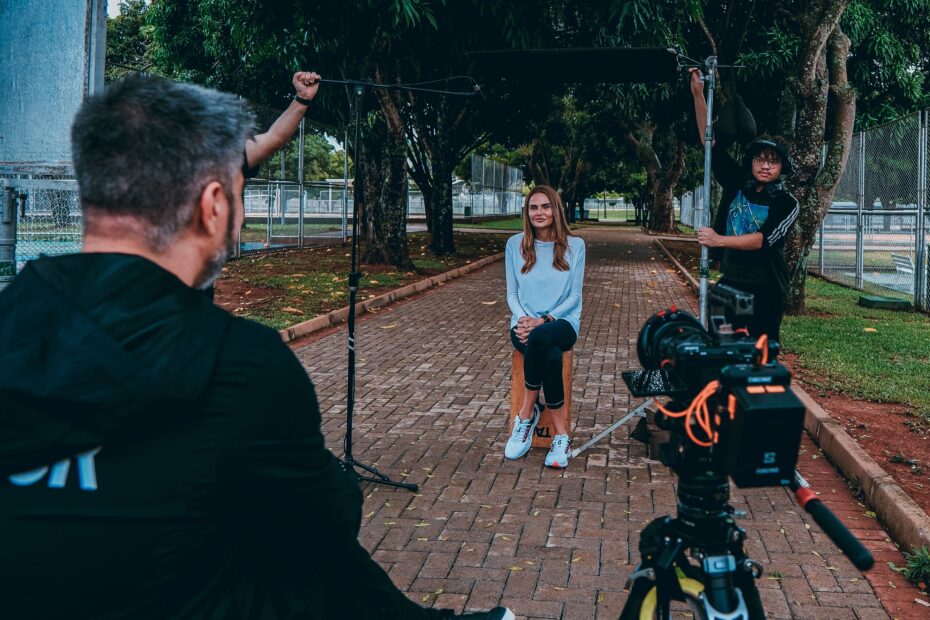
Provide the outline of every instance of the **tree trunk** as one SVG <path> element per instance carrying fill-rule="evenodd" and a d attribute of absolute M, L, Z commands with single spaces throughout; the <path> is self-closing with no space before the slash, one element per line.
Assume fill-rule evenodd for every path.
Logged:
<path fill-rule="evenodd" d="M 414 267 L 410 258 L 406 232 L 407 200 L 406 147 L 403 125 L 391 94 L 381 89 L 377 91 L 385 121 L 380 142 L 372 141 L 372 152 L 379 151 L 378 162 L 366 161 L 366 220 L 368 231 L 367 243 L 363 263 L 391 264 L 399 269 L 409 270 Z"/>
<path fill-rule="evenodd" d="M 799 96 L 797 128 L 793 154 L 797 170 L 788 183 L 800 205 L 798 224 L 786 242 L 785 255 L 788 266 L 790 281 L 787 311 L 791 314 L 803 313 L 805 306 L 805 286 L 807 261 L 821 223 L 830 205 L 848 159 L 855 116 L 855 92 L 848 82 L 846 62 L 851 42 L 838 25 L 848 0 L 839 0 L 817 14 L 820 20 L 832 20 L 832 26 L 825 34 L 823 21 L 804 26 L 816 35 L 822 37 L 822 45 L 814 38 L 799 61 L 795 82 Z M 827 144 L 827 159 L 821 167 L 822 150 Z"/>
<path fill-rule="evenodd" d="M 409 173 L 422 191 L 427 226 L 430 236 L 429 250 L 436 256 L 446 256 L 455 254 L 453 227 L 452 179 L 457 161 L 453 162 L 448 149 L 442 147 L 444 141 L 438 140 L 439 148 L 429 148 L 426 136 L 421 134 L 419 141 L 419 152 L 412 157 L 408 148 L 408 159 L 414 163 L 408 165 Z"/>
<path fill-rule="evenodd" d="M 437 178 L 433 180 L 435 184 L 433 195 L 434 203 L 431 210 L 433 223 L 431 230 L 429 249 L 434 256 L 447 256 L 455 254 L 455 249 L 453 231 L 452 177 L 452 169 L 442 170 L 445 166 L 441 166 L 436 169 Z"/>
<path fill-rule="evenodd" d="M 647 174 L 647 181 L 650 193 L 649 215 L 647 219 L 647 230 L 664 233 L 677 231 L 674 216 L 674 193 L 679 179 L 684 171 L 684 143 L 678 141 L 671 165 L 666 167 L 662 166 L 653 144 L 656 128 L 653 123 L 645 122 L 637 125 L 638 136 L 631 131 L 626 133 L 626 139 L 633 147 Z"/>
<path fill-rule="evenodd" d="M 531 152 L 528 164 L 531 176 L 535 185 L 551 185 L 548 167 L 548 149 L 543 139 L 538 137 L 533 140 Z"/>

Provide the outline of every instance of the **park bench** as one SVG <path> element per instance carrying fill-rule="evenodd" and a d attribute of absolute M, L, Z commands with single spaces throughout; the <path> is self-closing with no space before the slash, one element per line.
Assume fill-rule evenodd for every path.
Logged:
<path fill-rule="evenodd" d="M 912 293 L 914 284 L 915 265 L 910 255 L 903 254 L 891 253 L 892 262 L 895 269 L 894 281 L 889 287 L 906 293 Z"/>
<path fill-rule="evenodd" d="M 910 256 L 901 254 L 891 253 L 891 257 L 897 274 L 901 276 L 905 276 L 912 279 L 915 271 L 915 266 Z"/>

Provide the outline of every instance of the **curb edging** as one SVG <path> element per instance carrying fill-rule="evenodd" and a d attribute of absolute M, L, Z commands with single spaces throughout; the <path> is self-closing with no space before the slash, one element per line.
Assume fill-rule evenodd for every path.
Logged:
<path fill-rule="evenodd" d="M 847 477 L 857 479 L 867 503 L 873 508 L 881 523 L 885 525 L 892 537 L 906 550 L 925 546 L 930 547 L 930 518 L 916 503 L 872 457 L 868 455 L 816 401 L 800 387 L 795 384 L 792 388 L 806 407 L 804 422 L 805 429 L 824 453 Z M 658 238 L 653 241 L 695 292 L 699 289 L 699 284 L 670 252 Z"/>
<path fill-rule="evenodd" d="M 363 314 L 429 289 L 498 261 L 505 257 L 502 252 L 478 260 L 460 267 L 402 287 L 356 304 L 356 316 Z M 316 332 L 339 324 L 347 320 L 349 315 L 349 307 L 346 306 L 278 331 L 283 341 L 288 343 Z"/>

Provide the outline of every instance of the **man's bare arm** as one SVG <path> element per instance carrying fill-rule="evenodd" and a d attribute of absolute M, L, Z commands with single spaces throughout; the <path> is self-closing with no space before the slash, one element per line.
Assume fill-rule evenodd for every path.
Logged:
<path fill-rule="evenodd" d="M 289 106 L 275 121 L 266 132 L 257 135 L 246 143 L 246 154 L 248 165 L 253 168 L 257 166 L 282 147 L 289 140 L 296 130 L 307 109 L 307 105 L 295 99 Z M 314 72 L 298 72 L 293 75 L 293 83 L 297 97 L 310 101 L 314 98 L 319 88 L 320 76 Z"/>

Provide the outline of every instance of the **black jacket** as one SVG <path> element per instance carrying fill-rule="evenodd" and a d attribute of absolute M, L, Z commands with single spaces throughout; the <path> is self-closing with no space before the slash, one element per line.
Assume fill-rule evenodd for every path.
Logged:
<path fill-rule="evenodd" d="M 0 618 L 277 618 L 293 614 L 319 596 L 317 570 L 333 570 L 342 550 L 356 545 L 362 499 L 357 487 L 323 443 L 317 397 L 305 371 L 274 331 L 227 314 L 168 272 L 140 257 L 115 254 L 81 254 L 32 261 L 0 296 L 0 585 Z"/>

